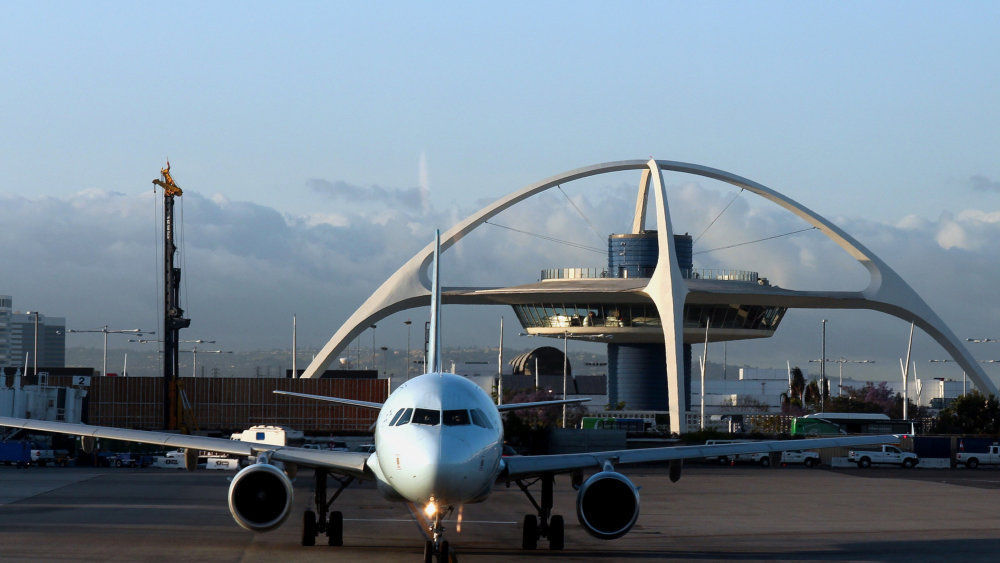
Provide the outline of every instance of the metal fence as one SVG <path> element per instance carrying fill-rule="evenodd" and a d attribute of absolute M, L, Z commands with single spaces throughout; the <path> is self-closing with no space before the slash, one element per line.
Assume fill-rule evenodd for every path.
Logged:
<path fill-rule="evenodd" d="M 234 378 L 179 378 L 179 388 L 189 401 L 197 428 L 203 431 L 235 431 L 259 424 L 283 425 L 306 432 L 366 432 L 377 416 L 377 410 L 273 394 L 274 389 L 309 394 L 340 397 L 373 402 L 384 402 L 388 394 L 388 379 L 286 379 Z M 113 377 L 94 377 L 87 398 L 86 421 L 94 425 L 153 430 L 162 429 L 163 395 L 163 379 L 150 377 L 117 378 Z M 51 377 L 51 385 L 71 385 L 70 378 L 60 382 Z"/>

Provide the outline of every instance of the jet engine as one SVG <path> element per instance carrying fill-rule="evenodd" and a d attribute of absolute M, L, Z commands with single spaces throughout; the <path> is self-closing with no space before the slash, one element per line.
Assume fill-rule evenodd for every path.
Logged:
<path fill-rule="evenodd" d="M 231 514 L 240 526 L 250 531 L 259 532 L 271 531 L 281 525 L 288 517 L 293 498 L 292 483 L 283 471 L 273 465 L 265 463 L 255 463 L 241 470 L 233 479 L 229 488 L 228 501 Z"/>
<path fill-rule="evenodd" d="M 577 514 L 580 523 L 588 533 L 599 539 L 611 540 L 625 535 L 633 526 L 637 520 L 639 512 L 639 497 L 637 488 L 623 474 L 606 470 L 593 475 L 580 486 L 577 499 Z"/>

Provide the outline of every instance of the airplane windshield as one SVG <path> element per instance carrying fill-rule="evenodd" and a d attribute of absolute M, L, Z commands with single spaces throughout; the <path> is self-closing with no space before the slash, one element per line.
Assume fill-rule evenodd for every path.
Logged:
<path fill-rule="evenodd" d="M 470 411 L 472 422 L 476 425 L 485 428 L 493 428 L 489 421 L 485 414 L 479 409 L 474 409 Z"/>
<path fill-rule="evenodd" d="M 396 416 L 390 424 L 390 426 L 400 426 L 409 423 L 414 408 L 407 408 L 401 410 L 399 415 Z"/>
<path fill-rule="evenodd" d="M 461 409 L 463 410 L 444 410 L 444 424 L 449 426 L 468 425 L 470 424 L 469 414 L 467 410 Z"/>
<path fill-rule="evenodd" d="M 441 411 L 417 408 L 414 412 L 412 423 L 434 426 L 438 425 L 440 421 L 440 412 Z"/>

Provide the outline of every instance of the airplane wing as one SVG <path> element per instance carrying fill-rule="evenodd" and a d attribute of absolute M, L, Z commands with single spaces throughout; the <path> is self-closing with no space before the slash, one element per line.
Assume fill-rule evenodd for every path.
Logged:
<path fill-rule="evenodd" d="M 779 440 L 725 444 L 666 447 L 582 453 L 527 456 L 510 456 L 503 459 L 505 467 L 502 477 L 520 478 L 547 473 L 563 473 L 581 469 L 602 467 L 606 460 L 614 464 L 638 464 L 708 457 L 767 452 L 849 446 L 877 445 L 898 442 L 900 437 L 896 435 L 861 435 L 826 438 Z"/>
<path fill-rule="evenodd" d="M 219 438 L 88 425 L 6 417 L 0 417 L 0 426 L 19 428 L 88 437 L 109 439 L 160 445 L 173 448 L 193 449 L 231 454 L 241 456 L 252 456 L 269 451 L 272 460 L 294 463 L 302 466 L 322 468 L 337 473 L 366 478 L 366 462 L 370 454 L 361 452 L 348 452 L 313 450 L 302 448 L 264 444 Z"/>
<path fill-rule="evenodd" d="M 315 395 L 279 390 L 274 390 L 273 393 L 277 394 L 324 401 L 331 402 L 340 403 L 353 406 L 376 409 L 381 409 L 383 405 L 382 403 L 355 400 L 329 396 Z"/>
<path fill-rule="evenodd" d="M 514 403 L 498 405 L 497 406 L 498 411 L 503 412 L 511 410 L 550 406 L 555 405 L 578 403 L 587 402 L 591 400 L 590 398 L 577 398 L 571 399 L 545 401 L 522 403 Z"/>

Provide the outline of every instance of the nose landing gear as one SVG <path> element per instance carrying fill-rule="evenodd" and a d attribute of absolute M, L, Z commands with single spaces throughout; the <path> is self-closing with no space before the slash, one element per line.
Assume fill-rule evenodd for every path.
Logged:
<path fill-rule="evenodd" d="M 517 479 L 516 484 L 525 494 L 537 511 L 537 515 L 529 514 L 524 516 L 522 531 L 522 550 L 533 550 L 537 548 L 539 538 L 544 537 L 548 539 L 550 550 L 564 550 L 564 518 L 560 515 L 552 515 L 554 474 L 544 474 L 534 481 L 526 482 Z M 536 501 L 529 488 L 537 482 L 541 482 L 541 502 Z"/>
<path fill-rule="evenodd" d="M 424 563 L 432 563 L 436 554 L 439 563 L 448 563 L 456 560 L 451 550 L 449 542 L 443 539 L 445 529 L 441 522 L 453 511 L 453 505 L 446 508 L 448 509 L 436 511 L 433 522 L 429 526 L 429 531 L 432 539 L 425 540 L 424 553 Z"/>
<path fill-rule="evenodd" d="M 303 546 L 315 546 L 317 535 L 326 533 L 328 546 L 343 546 L 343 514 L 339 511 L 331 511 L 332 504 L 345 488 L 355 480 L 353 476 L 342 477 L 331 476 L 339 485 L 337 489 L 331 496 L 327 498 L 327 479 L 330 474 L 320 469 L 315 469 L 314 510 L 305 510 L 303 517 L 303 528 L 301 542 Z"/>

